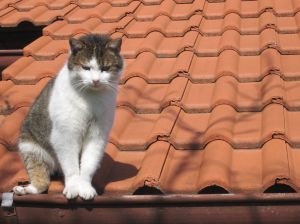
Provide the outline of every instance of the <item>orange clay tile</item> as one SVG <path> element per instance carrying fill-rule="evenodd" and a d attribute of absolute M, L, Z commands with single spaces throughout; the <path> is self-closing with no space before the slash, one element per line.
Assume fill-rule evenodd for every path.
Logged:
<path fill-rule="evenodd" d="M 0 172 L 0 192 L 5 192 L 13 188 L 16 184 L 20 182 L 20 183 L 28 181 L 28 177 L 24 168 L 23 163 L 19 155 L 16 151 L 10 151 L 10 149 L 5 147 L 4 145 L 0 144 L 0 165 L 1 163 Z"/>
<path fill-rule="evenodd" d="M 4 8 L 0 10 L 0 22 L 1 20 L 1 17 L 7 14 L 12 11 L 14 11 L 14 8 L 12 7 L 6 7 L 8 8 Z M 0 23 L 0 26 L 2 26 L 1 21 Z"/>
<path fill-rule="evenodd" d="M 75 3 L 78 5 L 82 8 L 91 8 L 96 6 L 100 3 L 102 2 L 106 2 L 112 5 L 113 6 L 118 6 L 116 7 L 123 6 L 128 6 L 133 0 L 98 0 L 79 0 Z M 145 4 L 158 4 L 163 0 L 143 0 L 140 2 L 143 2 Z"/>
<path fill-rule="evenodd" d="M 45 25 L 49 24 L 55 20 L 60 17 L 62 17 L 72 10 L 76 7 L 74 4 L 71 4 L 62 9 L 54 10 L 50 10 L 45 6 L 38 6 L 29 11 L 18 11 L 14 10 L 0 17 L 0 26 L 7 27 L 16 26 L 20 23 L 24 21 L 28 21 L 35 24 L 36 25 Z"/>
<path fill-rule="evenodd" d="M 54 39 L 67 39 L 75 35 L 82 33 L 86 34 L 91 33 L 99 33 L 106 34 L 110 35 L 118 30 L 122 29 L 133 19 L 129 17 L 126 17 L 115 23 L 106 23 L 102 22 L 99 18 L 91 18 L 81 23 L 77 23 L 73 24 L 69 23 L 68 22 L 63 20 L 55 22 L 43 29 L 43 34 L 47 36 L 51 36 Z"/>
<path fill-rule="evenodd" d="M 237 193 L 242 192 L 263 192 L 275 183 L 277 179 L 290 178 L 289 170 L 289 166 L 287 158 L 286 145 L 284 141 L 274 139 L 269 141 L 260 148 L 242 149 L 234 149 L 227 143 L 223 141 L 214 141 L 208 144 L 204 150 L 177 150 L 171 147 L 162 173 L 160 179 L 160 187 L 164 193 L 199 193 L 207 187 L 216 185 L 224 189 L 225 191 Z"/>
<path fill-rule="evenodd" d="M 183 75 L 188 72 L 190 63 L 193 56 L 193 53 L 189 51 L 185 51 L 181 53 L 175 58 L 158 58 L 153 54 L 149 52 L 144 52 L 140 54 L 134 59 L 125 59 L 125 68 L 124 72 L 121 77 L 121 83 L 123 83 L 127 80 L 133 77 L 141 77 L 149 83 L 169 83 L 171 79 L 179 75 Z"/>
<path fill-rule="evenodd" d="M 176 4 L 176 2 L 172 0 L 165 0 L 159 5 L 145 5 L 141 4 L 135 12 L 134 15 L 135 19 L 141 21 L 150 21 L 161 15 L 165 15 L 169 17 L 173 20 L 185 20 L 189 19 L 192 15 L 196 14 L 200 14 L 204 6 L 204 0 L 194 0 L 193 3 L 187 4 Z"/>
<path fill-rule="evenodd" d="M 226 50 L 220 53 L 219 57 L 200 57 L 194 56 L 189 72 L 192 82 L 212 82 L 218 79 L 219 77 L 227 75 L 234 76 L 238 80 L 242 82 L 255 81 L 259 81 L 263 79 L 263 77 L 269 74 L 277 74 L 286 80 L 300 80 L 300 64 L 298 63 L 300 60 L 300 55 L 281 55 L 276 49 L 265 49 L 260 55 L 252 56 L 240 56 L 235 50 Z"/>
<path fill-rule="evenodd" d="M 284 111 L 285 123 L 286 134 L 285 134 L 287 142 L 293 147 L 299 147 L 300 145 L 300 138 L 299 134 L 300 122 L 300 113 L 297 109 L 297 111 L 286 111 L 288 110 Z"/>
<path fill-rule="evenodd" d="M 120 86 L 117 102 L 117 106 L 126 106 L 130 108 L 137 113 L 159 113 L 166 107 L 171 105 L 175 105 L 181 100 L 185 87 L 187 83 L 187 78 L 181 77 L 176 78 L 172 80 L 170 84 L 149 84 L 142 78 L 135 77 L 128 80 L 125 84 Z"/>
<path fill-rule="evenodd" d="M 127 107 L 119 107 L 116 111 L 115 121 L 110 137 L 110 142 L 116 145 L 119 149 L 124 150 L 144 150 L 152 143 L 161 138 L 163 139 L 169 136 L 175 121 L 179 113 L 180 108 L 175 106 L 169 106 L 163 110 L 160 114 L 137 114 Z"/>
<path fill-rule="evenodd" d="M 158 183 L 159 177 L 164 165 L 165 160 L 167 156 L 170 145 L 169 143 L 158 141 L 148 147 L 147 151 L 121 151 L 114 147 L 110 147 L 111 145 L 108 146 L 106 151 L 108 155 L 113 159 L 114 163 L 109 163 L 109 156 L 106 162 L 103 160 L 103 169 L 100 168 L 98 175 L 94 179 L 95 186 L 99 189 L 104 189 L 104 194 L 116 194 L 133 193 L 139 188 L 144 186 L 153 187 L 158 187 Z M 109 164 L 104 164 L 107 162 Z M 155 167 L 152 165 L 155 164 Z"/>
<path fill-rule="evenodd" d="M 283 1 L 279 0 L 275 0 L 271 1 L 267 0 L 252 1 L 230 0 L 225 1 L 212 3 L 208 2 L 206 3 L 204 9 L 204 16 L 210 19 L 222 18 L 230 13 L 236 13 L 243 17 L 257 17 L 261 14 L 267 10 L 271 11 L 277 16 L 292 16 L 300 10 L 300 5 L 298 1 L 288 0 Z"/>
<path fill-rule="evenodd" d="M 14 4 L 13 3 L 13 7 L 17 9 L 19 11 L 28 11 L 36 7 L 41 6 L 45 6 L 50 9 L 52 10 L 61 9 L 67 6 L 71 3 L 71 0 L 23 0 Z"/>
<path fill-rule="evenodd" d="M 281 137 L 285 134 L 284 117 L 284 106 L 277 104 L 270 104 L 261 112 L 238 112 L 232 107 L 228 105 L 221 105 L 216 107 L 209 113 L 198 113 L 192 114 L 181 111 L 173 129 L 169 141 L 178 149 L 196 149 L 203 148 L 210 142 L 216 140 L 224 140 L 231 144 L 233 148 L 255 148 L 260 147 L 267 141 L 274 137 Z"/>
<path fill-rule="evenodd" d="M 44 78 L 36 84 L 34 85 L 13 85 L 7 90 L 0 95 L 0 114 L 9 114 L 22 107 L 26 107 L 31 106 L 31 105 L 33 101 L 48 82 L 50 78 Z M 8 81 L 6 82 L 10 82 L 12 81 Z"/>
<path fill-rule="evenodd" d="M 51 60 L 55 59 L 58 55 L 65 53 L 68 53 L 69 49 L 69 45 L 68 40 L 53 40 L 51 37 L 47 36 L 42 36 L 30 44 L 26 46 L 23 50 L 25 56 L 32 56 L 34 59 L 39 60 Z"/>
<path fill-rule="evenodd" d="M 273 103 L 278 103 L 283 105 L 290 110 L 299 110 L 300 106 L 300 81 L 288 82 L 284 81 L 277 75 L 268 75 L 260 82 L 255 82 L 239 83 L 233 76 L 224 76 L 220 78 L 214 83 L 193 83 L 189 81 L 182 102 L 183 109 L 187 112 L 194 113 L 209 112 L 215 107 L 222 104 L 230 105 L 238 111 L 261 111 L 267 105 Z"/>
<path fill-rule="evenodd" d="M 185 34 L 184 37 L 175 37 L 171 38 L 165 37 L 162 33 L 158 32 L 152 32 L 148 34 L 146 38 L 130 38 L 124 37 L 122 51 L 121 51 L 125 58 L 135 58 L 139 54 L 143 52 L 151 52 L 158 57 L 175 57 L 179 55 L 182 51 L 187 50 L 191 50 L 194 44 L 198 34 L 196 31 L 190 31 Z"/>
<path fill-rule="evenodd" d="M 53 60 L 47 61 L 48 60 L 42 61 L 37 61 L 31 57 L 23 57 L 18 60 L 11 66 L 4 70 L 2 74 L 4 80 L 11 80 L 15 83 L 20 84 L 34 84 L 45 77 L 55 77 L 66 61 L 68 56 L 65 54 L 61 54 Z"/>
<path fill-rule="evenodd" d="M 287 144 L 287 150 L 289 161 L 290 172 L 290 176 L 289 183 L 290 181 L 293 185 L 293 189 L 294 187 L 299 193 L 300 187 L 300 166 L 299 162 L 300 156 L 300 152 L 299 148 L 294 148 Z"/>
<path fill-rule="evenodd" d="M 20 0 L 2 0 L 0 3 L 0 10 L 6 9 L 7 8 L 13 5 Z"/>
<path fill-rule="evenodd" d="M 279 34 L 273 29 L 265 29 L 258 35 L 241 35 L 235 30 L 228 30 L 224 32 L 222 36 L 203 36 L 199 35 L 197 41 L 195 45 L 195 50 L 197 55 L 202 56 L 218 56 L 222 51 L 227 50 L 233 50 L 237 51 L 241 55 L 258 55 L 264 50 L 268 48 L 273 48 L 278 50 L 282 54 L 296 54 L 300 53 L 300 39 L 298 34 Z"/>
<path fill-rule="evenodd" d="M 150 32 L 157 31 L 163 33 L 166 37 L 184 36 L 185 33 L 191 30 L 193 30 L 197 29 L 199 25 L 202 18 L 202 16 L 200 15 L 196 15 L 192 16 L 189 20 L 178 20 L 174 21 L 167 16 L 163 15 L 156 18 L 152 21 L 142 21 L 132 20 L 128 25 L 124 31 L 125 35 L 132 38 L 139 37 L 146 37 Z"/>
<path fill-rule="evenodd" d="M 132 1 L 136 1 L 134 0 L 77 0 L 76 3 L 81 8 L 90 8 L 94 7 L 103 2 L 106 2 L 112 5 L 113 6 L 118 6 L 116 7 L 124 6 L 128 6 Z M 145 4 L 161 4 L 159 3 L 163 0 L 140 0 Z"/>
<path fill-rule="evenodd" d="M 106 22 L 117 22 L 128 14 L 133 12 L 138 6 L 141 3 L 138 1 L 132 1 L 128 6 L 124 7 L 114 7 L 107 2 L 103 2 L 92 8 L 82 8 L 78 7 L 72 11 L 72 12 L 67 15 L 66 15 L 64 19 L 70 23 L 76 23 L 83 22 L 89 19 L 90 18 L 99 18 L 101 21 Z"/>
<path fill-rule="evenodd" d="M 125 58 L 135 58 L 139 54 L 146 51 L 150 51 L 159 57 L 175 57 L 180 54 L 183 50 L 189 49 L 193 46 L 197 36 L 197 32 L 193 31 L 189 31 L 183 38 L 178 37 L 174 38 L 167 38 L 163 36 L 160 32 L 153 32 L 148 35 L 146 39 L 140 38 L 128 38 L 124 37 L 123 42 L 122 53 Z M 24 56 L 31 56 L 38 60 L 52 60 L 59 55 L 68 52 L 69 47 L 68 40 L 54 40 L 50 37 L 46 36 L 43 36 L 24 48 Z"/>
<path fill-rule="evenodd" d="M 8 115 L 0 115 L 0 144 L 1 144 L 11 149 L 16 149 L 17 139 L 18 141 L 19 132 L 21 125 L 28 111 L 28 107 L 22 107 Z"/>
<path fill-rule="evenodd" d="M 275 29 L 278 33 L 295 33 L 299 31 L 298 23 L 300 15 L 299 11 L 294 17 L 277 17 L 271 12 L 267 11 L 263 13 L 258 17 L 250 18 L 242 18 L 239 14 L 233 13 L 227 14 L 224 18 L 216 19 L 208 19 L 204 18 L 200 25 L 199 30 L 202 34 L 211 35 L 222 35 L 225 31 L 230 30 L 235 30 L 242 34 L 258 34 L 267 28 L 271 28 Z"/>

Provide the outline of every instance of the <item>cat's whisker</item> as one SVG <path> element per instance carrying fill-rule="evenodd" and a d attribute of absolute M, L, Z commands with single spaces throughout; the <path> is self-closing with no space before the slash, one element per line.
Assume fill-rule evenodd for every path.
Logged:
<path fill-rule="evenodd" d="M 104 83 L 104 85 L 105 85 L 115 92 L 116 93 L 120 92 L 118 91 L 120 90 L 116 87 L 118 86 L 115 86 L 108 82 Z"/>

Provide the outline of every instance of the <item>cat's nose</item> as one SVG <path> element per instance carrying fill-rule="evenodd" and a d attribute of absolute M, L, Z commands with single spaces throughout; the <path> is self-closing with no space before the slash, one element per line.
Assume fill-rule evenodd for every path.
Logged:
<path fill-rule="evenodd" d="M 95 85 L 99 85 L 100 81 L 98 80 L 93 80 L 93 84 Z"/>

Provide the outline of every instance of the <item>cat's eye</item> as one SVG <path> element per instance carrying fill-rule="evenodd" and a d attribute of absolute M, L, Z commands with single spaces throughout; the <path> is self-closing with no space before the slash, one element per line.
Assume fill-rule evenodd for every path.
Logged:
<path fill-rule="evenodd" d="M 90 70 L 90 67 L 88 66 L 82 65 L 82 69 L 86 70 Z"/>
<path fill-rule="evenodd" d="M 101 71 L 108 71 L 109 70 L 109 66 L 103 66 L 101 69 Z"/>

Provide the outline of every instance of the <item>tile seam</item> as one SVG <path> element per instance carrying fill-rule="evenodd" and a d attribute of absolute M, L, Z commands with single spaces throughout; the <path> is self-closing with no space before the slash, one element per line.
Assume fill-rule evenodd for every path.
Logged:
<path fill-rule="evenodd" d="M 165 16 L 169 17 L 170 20 L 175 21 L 190 20 L 191 17 L 197 15 L 202 15 L 203 17 L 202 13 L 198 14 L 200 13 L 194 11 L 194 12 L 190 14 L 184 18 L 174 18 L 170 15 L 167 13 L 160 13 L 154 16 L 153 18 L 149 19 L 139 19 L 139 17 L 135 15 L 133 15 L 134 19 L 139 22 L 152 22 L 157 19 L 157 18 L 161 16 Z"/>
<path fill-rule="evenodd" d="M 288 169 L 289 180 L 291 180 L 291 172 L 290 161 L 288 149 L 287 144 L 290 144 L 288 138 L 287 133 L 286 135 L 287 130 L 286 113 L 284 108 L 283 106 L 282 112 L 283 116 L 283 120 L 284 136 L 285 136 L 283 140 L 285 141 L 285 149 Z"/>
<path fill-rule="evenodd" d="M 298 27 L 296 31 L 284 31 L 280 30 L 277 26 L 275 27 L 270 27 L 266 26 L 262 28 L 261 27 L 258 31 L 252 32 L 254 31 L 242 31 L 242 29 L 236 27 L 222 28 L 220 32 L 217 32 L 213 33 L 201 31 L 200 28 L 198 32 L 199 32 L 204 36 L 211 37 L 222 36 L 225 32 L 230 31 L 235 31 L 239 33 L 241 35 L 259 35 L 264 31 L 267 29 L 271 29 L 275 31 L 276 33 L 281 34 L 298 34 L 300 30 Z"/>
<path fill-rule="evenodd" d="M 277 17 L 295 17 L 296 14 L 299 13 L 300 9 L 296 10 L 292 12 L 286 13 L 277 13 L 273 8 L 269 9 L 270 8 L 265 8 L 261 10 L 260 10 L 257 12 L 250 15 L 244 15 L 241 13 L 235 10 L 233 11 L 225 12 L 224 15 L 222 15 L 210 16 L 204 13 L 204 9 L 203 12 L 203 17 L 206 19 L 212 20 L 219 19 L 223 19 L 228 15 L 232 13 L 234 13 L 238 15 L 242 18 L 256 18 L 260 17 L 263 13 L 267 12 L 271 12 Z"/>
<path fill-rule="evenodd" d="M 69 21 L 64 18 L 76 9 L 78 7 L 79 6 L 74 3 L 72 3 L 69 5 L 73 4 L 76 6 L 71 9 L 66 13 L 62 16 L 59 18 L 62 18 L 58 20 L 60 20 L 65 21 L 68 23 L 68 22 Z M 48 26 L 52 24 L 53 22 L 58 21 L 56 20 L 54 21 L 50 24 Z"/>
<path fill-rule="evenodd" d="M 168 142 L 169 145 L 168 150 L 164 159 L 160 172 L 158 178 L 158 183 L 159 189 L 161 187 L 160 184 L 162 174 L 166 163 L 168 157 L 170 153 L 171 147 L 172 145 Z"/>
<path fill-rule="evenodd" d="M 16 10 L 16 9 L 11 6 L 12 8 L 12 9 L 1 16 L 0 19 L 13 11 Z M 0 24 L 1 25 L 1 22 Z M 0 26 L 1 27 L 3 26 Z"/>

